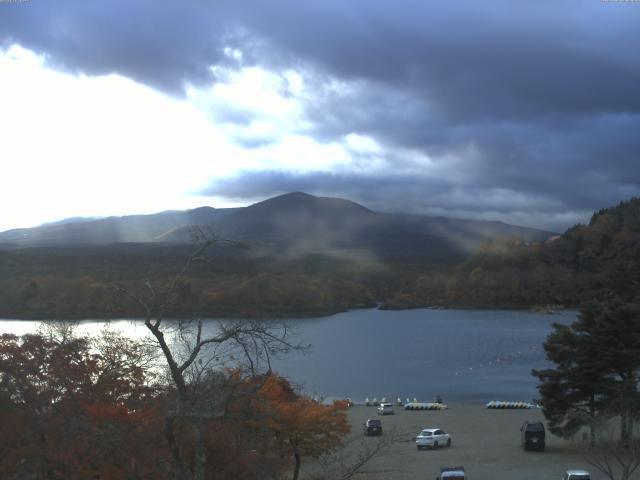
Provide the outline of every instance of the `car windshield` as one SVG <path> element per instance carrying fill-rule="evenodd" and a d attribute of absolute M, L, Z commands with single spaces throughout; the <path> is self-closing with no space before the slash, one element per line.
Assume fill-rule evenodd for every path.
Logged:
<path fill-rule="evenodd" d="M 531 432 L 544 432 L 544 426 L 540 423 L 531 423 L 533 424 L 528 424 L 526 428 L 526 431 Z"/>
<path fill-rule="evenodd" d="M 423 431 L 422 431 L 420 435 L 423 436 L 431 436 L 433 432 L 425 430 Z"/>
<path fill-rule="evenodd" d="M 368 425 L 371 426 L 379 426 L 381 424 L 380 420 L 368 420 Z"/>

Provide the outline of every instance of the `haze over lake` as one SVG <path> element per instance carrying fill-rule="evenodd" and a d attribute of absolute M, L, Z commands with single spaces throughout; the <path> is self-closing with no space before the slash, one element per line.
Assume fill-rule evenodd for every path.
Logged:
<path fill-rule="evenodd" d="M 307 394 L 329 397 L 350 397 L 357 401 L 375 397 L 391 399 L 413 397 L 430 402 L 437 393 L 447 402 L 483 402 L 493 399 L 530 401 L 537 396 L 536 381 L 530 374 L 531 368 L 543 368 L 547 365 L 542 345 L 554 322 L 569 324 L 576 318 L 576 311 L 564 311 L 556 315 L 545 316 L 523 311 L 485 310 L 436 310 L 422 309 L 397 311 L 362 309 L 319 318 L 287 320 L 288 325 L 295 326 L 296 341 L 312 346 L 306 353 L 293 353 L 274 361 L 274 370 L 301 385 Z M 19 334 L 36 331 L 39 321 L 0 320 L 0 331 Z M 123 330 L 128 335 L 136 337 L 147 334 L 144 327 L 128 320 L 110 321 L 112 328 Z M 105 322 L 88 320 L 79 325 L 82 332 L 97 333 Z"/>

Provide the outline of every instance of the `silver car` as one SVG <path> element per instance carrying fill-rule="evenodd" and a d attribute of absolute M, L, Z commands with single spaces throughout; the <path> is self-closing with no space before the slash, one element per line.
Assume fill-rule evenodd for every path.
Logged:
<path fill-rule="evenodd" d="M 451 446 L 451 439 L 449 434 L 438 428 L 430 428 L 426 429 L 423 429 L 416 437 L 415 441 L 418 449 L 427 448 L 437 448 L 440 446 Z"/>

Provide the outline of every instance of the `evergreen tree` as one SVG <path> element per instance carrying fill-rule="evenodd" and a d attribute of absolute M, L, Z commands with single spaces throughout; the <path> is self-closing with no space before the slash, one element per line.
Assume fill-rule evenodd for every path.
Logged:
<path fill-rule="evenodd" d="M 548 359 L 555 364 L 555 368 L 543 370 L 533 370 L 532 374 L 542 381 L 538 388 L 541 396 L 541 404 L 551 432 L 568 439 L 585 426 L 589 428 L 591 444 L 595 444 L 597 422 L 605 401 L 604 389 L 605 381 L 597 354 L 592 345 L 574 330 L 573 326 L 553 324 L 554 330 L 547 339 L 544 346 Z"/>
<path fill-rule="evenodd" d="M 638 383 L 640 375 L 640 305 L 623 303 L 618 300 L 611 300 L 607 302 L 595 303 L 581 310 L 578 320 L 569 326 L 553 324 L 554 330 L 547 339 L 544 346 L 548 359 L 555 364 L 554 368 L 531 372 L 542 381 L 538 388 L 541 395 L 541 403 L 551 431 L 566 438 L 572 436 L 583 426 L 589 427 L 592 446 L 595 442 L 596 430 L 598 422 L 614 416 L 621 416 L 621 441 L 626 443 L 630 439 L 633 419 L 640 415 L 640 395 L 638 391 Z"/>
<path fill-rule="evenodd" d="M 598 347 L 598 356 L 603 365 L 606 376 L 607 408 L 609 414 L 621 416 L 621 442 L 625 444 L 629 442 L 632 431 L 633 421 L 640 413 L 640 392 L 638 392 L 638 385 L 640 378 L 640 305 L 622 302 L 615 300 L 600 306 L 583 311 L 576 327 Z"/>

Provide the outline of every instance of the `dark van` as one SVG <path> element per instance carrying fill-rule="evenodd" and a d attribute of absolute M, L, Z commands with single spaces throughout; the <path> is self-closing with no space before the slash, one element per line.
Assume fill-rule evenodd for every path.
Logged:
<path fill-rule="evenodd" d="M 365 435 L 382 435 L 383 431 L 382 430 L 382 424 L 380 420 L 376 419 L 367 419 L 364 426 L 364 431 Z"/>
<path fill-rule="evenodd" d="M 535 422 L 525 421 L 522 425 L 520 430 L 521 432 L 521 447 L 525 450 L 538 450 L 543 451 L 545 448 L 545 429 L 543 423 L 539 422 Z"/>

